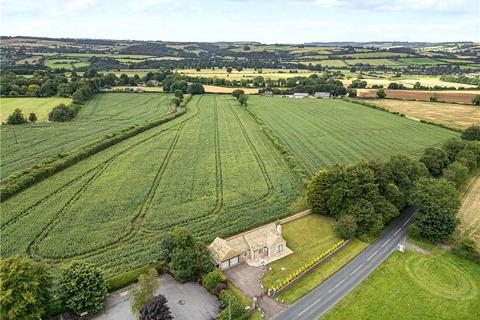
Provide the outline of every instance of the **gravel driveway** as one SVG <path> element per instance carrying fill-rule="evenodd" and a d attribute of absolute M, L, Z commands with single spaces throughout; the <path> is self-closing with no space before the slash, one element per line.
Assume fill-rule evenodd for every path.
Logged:
<path fill-rule="evenodd" d="M 163 294 L 167 299 L 170 310 L 175 319 L 189 319 L 208 320 L 215 319 L 218 314 L 220 304 L 217 298 L 209 293 L 201 286 L 196 283 L 188 283 L 182 284 L 176 281 L 169 275 L 160 275 L 160 288 L 156 294 Z M 106 298 L 104 310 L 88 318 L 91 320 L 136 320 L 135 315 L 131 312 L 130 302 L 128 298 L 128 290 L 134 286 L 130 286 L 112 293 Z"/>

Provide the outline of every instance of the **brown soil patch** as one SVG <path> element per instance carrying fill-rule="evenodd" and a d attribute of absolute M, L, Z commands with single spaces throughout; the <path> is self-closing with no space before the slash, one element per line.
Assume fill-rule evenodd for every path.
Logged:
<path fill-rule="evenodd" d="M 247 94 L 256 94 L 258 93 L 258 89 L 254 88 L 235 88 L 218 86 L 210 85 L 203 85 L 206 93 L 231 93 L 235 90 L 238 89 L 242 89 Z"/>
<path fill-rule="evenodd" d="M 401 90 L 388 90 L 387 88 L 386 92 L 387 98 L 400 99 L 412 99 L 425 101 L 429 101 L 431 97 L 436 96 L 439 102 L 440 101 L 457 103 L 472 104 L 473 99 L 478 93 L 459 92 L 453 91 L 449 92 L 441 91 L 423 91 Z M 358 91 L 358 97 L 363 98 L 375 98 L 378 89 L 364 89 Z"/>

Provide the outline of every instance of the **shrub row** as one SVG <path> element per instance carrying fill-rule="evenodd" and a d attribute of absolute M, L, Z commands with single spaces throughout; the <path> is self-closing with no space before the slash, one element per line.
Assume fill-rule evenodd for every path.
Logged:
<path fill-rule="evenodd" d="M 9 198 L 19 192 L 48 177 L 77 163 L 82 160 L 107 148 L 118 143 L 150 129 L 170 121 L 186 113 L 186 105 L 191 98 L 188 96 L 182 104 L 179 112 L 170 114 L 149 122 L 142 124 L 138 124 L 116 132 L 108 134 L 103 138 L 99 139 L 66 153 L 61 153 L 49 158 L 38 164 L 36 164 L 29 168 L 16 172 L 12 174 L 2 181 L 0 188 L 0 202 Z"/>
<path fill-rule="evenodd" d="M 146 274 L 151 268 L 155 268 L 160 274 L 164 269 L 161 263 L 151 263 L 128 271 L 123 273 L 118 274 L 108 279 L 107 278 L 107 283 L 109 291 L 112 292 L 119 289 L 123 288 L 130 284 L 137 282 L 138 278 L 141 274 Z"/>
<path fill-rule="evenodd" d="M 398 112 L 395 112 L 390 110 L 367 102 L 344 98 L 345 101 L 358 104 L 364 106 L 378 110 L 386 112 L 403 117 L 406 117 L 406 115 L 402 113 Z M 454 128 L 441 124 L 424 120 L 420 120 L 421 123 L 425 123 L 431 125 L 458 132 L 462 132 L 462 130 L 460 129 Z M 413 100 L 411 101 L 415 101 L 417 100 Z"/>
<path fill-rule="evenodd" d="M 301 267 L 292 273 L 278 285 L 270 288 L 269 292 L 274 291 L 278 291 L 280 290 L 289 284 L 294 280 L 300 276 L 307 270 L 337 250 L 341 246 L 345 243 L 346 240 L 341 240 L 336 243 L 331 247 L 312 259 Z"/>
<path fill-rule="evenodd" d="M 283 144 L 279 138 L 264 124 L 262 120 L 257 117 L 254 112 L 247 107 L 246 110 L 254 119 L 269 139 L 277 149 L 285 158 L 289 167 L 296 173 L 302 183 L 306 186 L 310 182 L 304 170 L 298 163 L 294 157 L 290 154 L 288 150 Z"/>

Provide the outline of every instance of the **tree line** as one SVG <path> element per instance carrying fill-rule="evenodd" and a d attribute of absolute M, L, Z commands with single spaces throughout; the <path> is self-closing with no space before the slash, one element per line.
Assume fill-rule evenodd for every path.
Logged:
<path fill-rule="evenodd" d="M 392 155 L 388 161 L 363 161 L 350 165 L 337 165 L 327 169 L 320 170 L 312 179 L 307 189 L 307 197 L 313 212 L 332 216 L 337 219 L 336 229 L 340 236 L 347 238 L 355 237 L 366 238 L 378 235 L 388 222 L 399 215 L 406 206 L 413 206 L 419 209 L 414 223 L 410 228 L 410 235 L 435 242 L 446 239 L 452 235 L 457 225 L 456 215 L 460 207 L 458 190 L 465 182 L 480 166 L 480 126 L 473 126 L 462 132 L 461 139 L 453 138 L 448 140 L 440 147 L 428 147 L 419 161 L 404 155 Z M 466 242 L 472 241 L 466 238 Z"/>

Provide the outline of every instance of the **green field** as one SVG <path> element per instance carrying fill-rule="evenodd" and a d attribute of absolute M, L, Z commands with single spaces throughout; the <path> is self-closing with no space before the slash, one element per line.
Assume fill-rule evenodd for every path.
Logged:
<path fill-rule="evenodd" d="M 446 319 L 467 320 L 480 318 L 480 266 L 474 263 L 455 256 L 447 251 L 437 248 L 428 253 L 407 252 L 403 253 L 396 252 L 390 257 L 357 288 L 334 307 L 331 311 L 320 319 L 324 320 L 397 319 L 401 320 L 420 319 Z"/>
<path fill-rule="evenodd" d="M 447 63 L 433 59 L 424 57 L 419 57 L 421 58 L 403 58 L 399 59 L 399 61 L 405 64 L 413 65 L 417 64 L 424 65 L 446 64 L 448 64 Z"/>
<path fill-rule="evenodd" d="M 300 194 L 301 186 L 281 156 L 248 113 L 229 96 L 204 95 L 195 97 L 189 104 L 187 114 L 108 148 L 2 202 L 0 234 L 2 238 L 1 255 L 26 254 L 58 262 L 74 258 L 89 261 L 103 268 L 108 276 L 152 261 L 159 258 L 158 246 L 162 235 L 176 225 L 184 226 L 207 242 L 215 237 L 233 234 L 287 215 L 299 209 L 290 205 Z M 84 122 L 91 130 L 96 123 Z M 111 110 L 106 110 L 106 117 L 110 117 Z M 84 109 L 82 117 L 89 116 Z"/>
<path fill-rule="evenodd" d="M 322 167 L 326 167 L 339 163 L 351 163 L 361 159 L 385 159 L 389 154 L 404 153 L 419 157 L 425 147 L 438 144 L 450 137 L 459 136 L 456 132 L 425 124 L 337 99 L 292 99 L 277 97 L 269 98 L 256 96 L 252 96 L 249 101 L 249 107 L 280 140 L 310 176 Z"/>
<path fill-rule="evenodd" d="M 363 58 L 376 58 L 401 57 L 407 57 L 411 54 L 392 52 L 387 52 L 381 51 L 379 52 L 365 52 L 349 54 L 342 54 L 337 56 L 342 57 Z"/>
<path fill-rule="evenodd" d="M 17 108 L 21 109 L 23 113 L 26 117 L 32 112 L 36 113 L 38 118 L 38 122 L 48 121 L 48 113 L 57 105 L 62 103 L 67 104 L 71 102 L 70 98 L 53 97 L 43 98 L 38 98 L 34 97 L 30 98 L 6 98 L 2 97 L 0 100 L 0 122 L 5 122 L 10 114 Z M 2 132 L 3 135 L 3 129 Z"/>
<path fill-rule="evenodd" d="M 64 69 L 78 68 L 88 66 L 91 64 L 88 62 L 81 61 L 77 59 L 48 59 L 44 62 L 45 66 L 55 69 L 66 68 Z"/>
<path fill-rule="evenodd" d="M 53 122 L 11 126 L 1 126 L 0 131 L 2 161 L 1 166 L 1 178 L 5 177 L 15 171 L 29 167 L 41 160 L 59 153 L 68 151 L 111 133 L 145 121 L 169 112 L 171 107 L 170 102 L 172 96 L 165 94 L 111 93 L 106 94 L 98 94 L 83 106 L 74 121 L 65 123 Z M 58 100 L 54 105 L 63 98 L 18 98 L 19 101 L 51 101 Z M 12 98 L 7 98 L 9 102 Z"/>
<path fill-rule="evenodd" d="M 351 59 L 347 60 L 343 60 L 349 65 L 367 64 L 375 66 L 382 65 L 388 66 L 395 65 L 399 65 L 403 64 L 401 62 L 390 59 Z"/>

